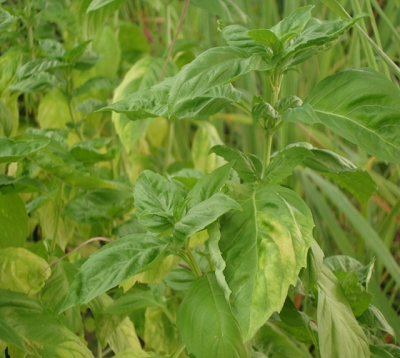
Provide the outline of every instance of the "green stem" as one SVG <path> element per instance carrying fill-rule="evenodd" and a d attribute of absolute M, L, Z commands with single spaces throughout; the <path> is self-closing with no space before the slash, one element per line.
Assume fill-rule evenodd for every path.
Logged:
<path fill-rule="evenodd" d="M 186 345 L 185 343 L 181 343 L 180 345 L 171 357 L 172 358 L 178 358 L 181 352 L 185 349 Z"/>
<path fill-rule="evenodd" d="M 265 174 L 266 170 L 270 163 L 271 152 L 272 148 L 273 131 L 267 130 L 265 130 L 264 135 L 264 148 L 263 163 L 263 167 L 262 174 L 261 178 L 264 179 Z"/>
<path fill-rule="evenodd" d="M 27 21 L 26 26 L 27 24 L 28 38 L 28 42 L 29 48 L 31 55 L 31 59 L 33 59 L 35 58 L 34 47 L 34 42 L 33 31 L 31 15 L 31 5 L 30 0 L 26 0 L 25 4 L 26 6 L 26 11 Z"/>
<path fill-rule="evenodd" d="M 185 17 L 190 3 L 190 0 L 185 0 L 180 18 L 177 29 L 169 49 L 166 60 L 163 67 L 161 75 L 159 79 L 160 81 L 164 79 L 165 73 L 169 62 L 172 56 L 172 53 L 174 48 L 180 31 Z"/>
<path fill-rule="evenodd" d="M 57 193 L 57 196 L 55 201 L 55 211 L 56 209 L 55 216 L 55 221 L 54 230 L 52 236 L 51 250 L 51 254 L 53 254 L 55 250 L 57 239 L 57 235 L 59 222 L 61 214 L 61 203 L 64 185 L 65 184 L 61 184 Z"/>
<path fill-rule="evenodd" d="M 103 352 L 100 341 L 98 339 L 97 344 L 98 352 L 98 356 L 96 357 L 100 358 L 103 358 Z"/>
<path fill-rule="evenodd" d="M 167 35 L 166 42 L 167 46 L 171 46 L 172 41 L 171 34 L 171 8 L 170 4 L 166 4 L 165 7 L 165 11 L 166 17 L 165 22 L 166 20 L 166 37 Z"/>
<path fill-rule="evenodd" d="M 164 165 L 163 171 L 166 172 L 169 165 L 171 161 L 172 155 L 172 148 L 174 137 L 174 128 L 175 124 L 171 119 L 169 122 L 169 128 L 166 146 L 166 152 L 165 156 Z"/>
<path fill-rule="evenodd" d="M 103 356 L 106 356 L 113 351 L 112 350 L 110 347 L 107 347 L 103 352 Z"/>
<path fill-rule="evenodd" d="M 185 253 L 188 260 L 188 263 L 196 277 L 198 277 L 202 276 L 202 273 L 187 243 L 185 249 L 186 247 Z"/>
<path fill-rule="evenodd" d="M 266 170 L 270 163 L 271 152 L 272 148 L 273 135 L 277 129 L 280 123 L 280 119 L 272 123 L 268 123 L 265 129 L 264 134 L 264 139 L 263 162 L 263 166 L 261 178 L 264 179 L 265 174 Z M 278 102 L 280 91 L 283 75 L 278 71 L 270 78 L 271 92 L 271 104 L 274 108 Z"/>
<path fill-rule="evenodd" d="M 68 108 L 71 120 L 74 125 L 75 132 L 76 132 L 81 141 L 84 141 L 84 138 L 81 132 L 77 127 L 76 125 L 77 123 L 74 112 L 72 108 L 72 95 L 73 87 L 72 78 L 70 72 L 68 70 L 67 77 L 66 93 Z"/>
<path fill-rule="evenodd" d="M 176 322 L 176 320 L 170 312 L 166 306 L 165 304 L 165 307 L 162 308 L 162 310 L 165 315 L 172 324 L 175 324 Z"/>

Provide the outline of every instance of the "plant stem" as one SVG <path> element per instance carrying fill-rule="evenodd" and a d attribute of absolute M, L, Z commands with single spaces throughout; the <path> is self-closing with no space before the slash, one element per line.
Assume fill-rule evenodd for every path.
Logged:
<path fill-rule="evenodd" d="M 68 71 L 67 76 L 66 94 L 68 107 L 69 112 L 71 120 L 74 126 L 75 131 L 82 142 L 83 140 L 84 142 L 84 138 L 82 134 L 75 124 L 77 123 L 72 106 L 72 92 L 73 88 L 72 79 L 70 71 Z"/>
<path fill-rule="evenodd" d="M 163 172 L 165 173 L 171 161 L 172 155 L 172 148 L 174 137 L 174 129 L 175 125 L 174 121 L 170 120 L 169 121 L 169 129 L 167 139 L 166 148 L 166 152 L 165 156 Z"/>
<path fill-rule="evenodd" d="M 270 163 L 271 152 L 272 148 L 273 131 L 267 130 L 265 130 L 264 135 L 264 148 L 262 176 L 261 177 L 263 180 L 266 170 Z"/>
<path fill-rule="evenodd" d="M 54 251 L 56 246 L 58 227 L 61 214 L 61 205 L 62 195 L 64 187 L 64 183 L 63 185 L 62 182 L 57 193 L 57 196 L 55 202 L 54 200 L 55 206 L 55 221 L 54 230 L 52 236 L 51 251 L 50 249 L 51 255 Z"/>
<path fill-rule="evenodd" d="M 26 11 L 27 21 L 26 26 L 27 24 L 28 38 L 28 42 L 29 48 L 31 55 L 31 59 L 35 59 L 34 46 L 33 29 L 31 20 L 31 4 L 30 0 L 26 0 L 25 4 L 26 6 Z"/>
<path fill-rule="evenodd" d="M 189 264 L 192 270 L 196 277 L 198 277 L 202 276 L 202 273 L 191 251 L 187 243 L 185 246 L 185 253 L 188 260 L 188 264 Z"/>
<path fill-rule="evenodd" d="M 272 123 L 268 123 L 267 127 L 264 130 L 264 135 L 263 142 L 264 140 L 263 159 L 263 166 L 261 178 L 264 179 L 265 172 L 270 163 L 271 152 L 272 148 L 273 134 L 277 130 L 277 126 L 280 122 L 279 120 Z M 283 76 L 278 70 L 277 73 L 270 77 L 271 93 L 271 105 L 275 108 L 277 101 L 278 103 L 279 95 Z"/>
<path fill-rule="evenodd" d="M 180 18 L 177 29 L 169 49 L 166 60 L 163 67 L 161 75 L 159 79 L 160 81 L 163 80 L 169 62 L 172 56 L 172 53 L 174 48 L 180 31 L 185 17 L 190 3 L 190 0 L 185 0 Z"/>
<path fill-rule="evenodd" d="M 99 358 L 103 358 L 103 352 L 100 341 L 98 339 L 97 341 L 98 354 L 97 357 Z"/>
<path fill-rule="evenodd" d="M 181 352 L 185 349 L 186 345 L 185 343 L 181 343 L 180 345 L 171 357 L 172 358 L 178 358 Z"/>

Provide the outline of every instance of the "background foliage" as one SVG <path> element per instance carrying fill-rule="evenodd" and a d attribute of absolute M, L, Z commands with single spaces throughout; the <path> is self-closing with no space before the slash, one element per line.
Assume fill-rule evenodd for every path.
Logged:
<path fill-rule="evenodd" d="M 4 356 L 24 357 L 26 352 L 33 356 L 54 357 L 83 356 L 110 357 L 187 356 L 180 344 L 181 327 L 176 323 L 178 307 L 181 303 L 179 322 L 186 322 L 197 305 L 186 297 L 197 297 L 201 301 L 200 292 L 220 290 L 218 273 L 226 268 L 217 265 L 193 285 L 194 277 L 177 255 L 163 256 L 168 243 L 150 235 L 124 258 L 124 239 L 112 243 L 120 264 L 116 271 L 130 270 L 132 277 L 117 287 L 100 276 L 98 284 L 111 290 L 97 297 L 96 292 L 104 292 L 96 286 L 90 294 L 69 299 L 81 306 L 63 305 L 78 269 L 92 253 L 101 256 L 104 243 L 125 236 L 143 235 L 146 230 L 137 218 L 150 204 L 138 200 L 140 192 L 151 193 L 159 174 L 179 182 L 185 190 L 192 188 L 199 178 L 225 164 L 216 146 L 209 156 L 210 147 L 221 145 L 263 156 L 262 135 L 251 115 L 232 105 L 207 119 L 189 119 L 171 122 L 160 116 L 159 97 L 150 98 L 154 111 L 137 113 L 143 120 L 132 122 L 125 113 L 98 110 L 177 74 L 179 70 L 209 48 L 226 44 L 216 22 L 220 18 L 225 25 L 236 24 L 252 29 L 270 28 L 301 6 L 314 5 L 313 17 L 323 20 L 335 20 L 342 14 L 335 1 L 267 1 L 89 0 L 1 0 L 0 5 L 0 217 L 0 318 L 0 350 Z M 382 348 L 382 342 L 395 343 L 400 335 L 400 281 L 396 274 L 400 257 L 400 211 L 399 166 L 365 154 L 366 144 L 355 145 L 321 124 L 288 123 L 274 136 L 273 153 L 295 142 L 309 142 L 315 148 L 332 150 L 368 172 L 376 184 L 376 190 L 371 190 L 371 183 L 356 170 L 350 179 L 329 174 L 323 177 L 307 169 L 298 169 L 283 181 L 284 186 L 295 190 L 308 204 L 316 224 L 313 235 L 327 258 L 324 262 L 334 271 L 343 271 L 338 276 L 355 315 L 359 312 L 365 322 L 364 330 L 371 339 L 371 357 L 398 357 L 400 353 Z M 320 80 L 341 70 L 368 67 L 381 72 L 398 87 L 400 78 L 395 66 L 400 64 L 400 4 L 398 0 L 341 1 L 340 5 L 354 17 L 363 13 L 370 15 L 338 39 L 332 47 L 307 60 L 285 75 L 280 89 L 282 97 L 294 94 L 304 100 Z M 285 303 L 286 317 L 275 315 L 256 333 L 252 345 L 272 357 L 318 356 L 315 322 L 303 322 L 316 314 L 310 298 L 293 289 Z M 273 95 L 264 72 L 252 72 L 234 82 L 251 104 L 254 93 L 268 99 Z M 209 228 L 195 234 L 189 242 L 202 271 L 208 271 L 207 252 L 214 252 L 204 241 L 216 234 Z M 327 273 L 318 290 L 318 311 L 324 307 L 324 320 L 329 320 L 331 306 L 324 292 L 333 281 Z M 144 249 L 147 259 L 163 260 L 162 264 L 142 270 L 128 266 L 131 257 L 143 258 Z M 222 291 L 216 294 L 215 306 L 209 315 L 230 312 Z M 172 210 L 172 189 L 167 179 L 158 190 L 166 195 L 164 211 Z M 196 332 L 186 332 L 182 338 L 196 351 Z M 236 325 L 228 319 L 222 325 L 234 337 L 238 334 Z M 163 231 L 169 224 L 149 218 L 155 230 Z M 227 200 L 213 220 L 235 206 Z M 332 255 L 347 255 L 359 261 L 348 259 L 328 261 Z M 60 332 L 60 342 L 49 339 L 53 330 Z M 186 232 L 178 227 L 176 236 L 185 239 Z M 369 282 L 356 290 L 359 277 Z M 133 187 L 140 176 L 146 185 Z M 347 184 L 353 180 L 359 181 L 358 188 Z M 347 189 L 340 192 L 334 180 Z M 386 57 L 395 62 L 392 68 Z"/>

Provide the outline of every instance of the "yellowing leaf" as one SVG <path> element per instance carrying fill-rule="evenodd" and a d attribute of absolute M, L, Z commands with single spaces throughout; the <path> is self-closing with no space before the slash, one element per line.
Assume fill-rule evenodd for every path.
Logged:
<path fill-rule="evenodd" d="M 30 290 L 30 295 L 34 295 L 40 291 L 51 274 L 50 268 L 48 269 L 40 275 L 44 269 L 49 265 L 44 259 L 23 248 L 15 248 L 12 247 L 0 250 L 0 272 L 2 273 L 0 276 L 0 288 L 21 292 L 26 294 Z"/>

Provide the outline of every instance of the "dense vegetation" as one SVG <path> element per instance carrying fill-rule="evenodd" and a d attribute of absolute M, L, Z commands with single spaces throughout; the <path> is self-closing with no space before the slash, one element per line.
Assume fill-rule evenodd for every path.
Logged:
<path fill-rule="evenodd" d="M 0 0 L 0 353 L 4 357 L 192 357 L 196 358 L 297 357 L 311 358 L 400 357 L 400 312 L 400 228 L 400 141 L 400 5 L 398 0 L 335 1 L 121 0 Z"/>

